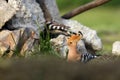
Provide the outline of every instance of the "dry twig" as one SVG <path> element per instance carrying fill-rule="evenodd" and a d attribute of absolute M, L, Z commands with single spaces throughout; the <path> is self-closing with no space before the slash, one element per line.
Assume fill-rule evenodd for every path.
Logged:
<path fill-rule="evenodd" d="M 63 15 L 62 18 L 67 19 L 69 19 L 81 13 L 96 7 L 104 4 L 112 0 L 95 0 L 91 2 L 77 8 Z"/>

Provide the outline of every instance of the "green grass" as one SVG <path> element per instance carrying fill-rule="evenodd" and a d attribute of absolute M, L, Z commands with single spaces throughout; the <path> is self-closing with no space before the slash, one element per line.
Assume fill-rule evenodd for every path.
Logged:
<path fill-rule="evenodd" d="M 38 56 L 43 56 L 41 57 L 45 56 L 49 56 L 47 55 L 52 56 L 60 57 L 60 56 L 53 48 L 52 44 L 50 42 L 50 35 L 49 31 L 46 31 L 46 35 L 43 31 L 42 33 L 40 29 L 39 36 L 38 44 L 36 44 L 34 48 L 33 55 Z M 39 28 L 39 25 L 38 26 Z"/>
<path fill-rule="evenodd" d="M 120 40 L 120 28 L 119 30 L 120 26 L 120 21 L 119 23 L 120 19 L 120 10 L 119 10 L 120 8 L 110 8 L 98 7 L 100 8 L 96 8 L 83 13 L 73 18 L 71 18 L 80 22 L 80 23 L 91 28 L 96 30 L 97 31 L 99 36 L 102 40 L 103 44 L 103 50 L 107 52 L 111 52 L 112 48 L 112 45 L 114 41 Z M 69 11 L 61 10 L 59 11 L 61 11 L 61 15 Z M 68 10 L 70 10 L 69 8 Z"/>

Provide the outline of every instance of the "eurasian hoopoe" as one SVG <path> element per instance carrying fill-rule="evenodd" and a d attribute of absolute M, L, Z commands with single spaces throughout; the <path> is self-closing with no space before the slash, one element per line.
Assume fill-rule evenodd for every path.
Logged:
<path fill-rule="evenodd" d="M 90 60 L 96 58 L 94 57 L 98 57 L 97 56 L 87 53 L 86 54 L 78 53 L 77 48 L 77 44 L 80 39 L 82 39 L 83 35 L 80 31 L 78 34 L 72 34 L 67 40 L 68 49 L 69 51 L 68 52 L 67 61 L 71 61 L 76 62 L 77 61 L 86 62 Z"/>
<path fill-rule="evenodd" d="M 49 30 L 50 33 L 55 34 L 63 34 L 69 36 L 70 36 L 67 40 L 68 49 L 69 49 L 67 60 L 70 61 L 77 61 L 86 62 L 97 57 L 97 56 L 87 53 L 81 54 L 83 53 L 78 53 L 77 48 L 77 44 L 79 40 L 83 37 L 83 35 L 80 31 L 77 33 L 73 32 L 68 29 L 71 27 L 67 26 L 63 25 L 64 24 L 59 24 L 53 21 L 47 21 L 46 24 L 46 30 Z"/>

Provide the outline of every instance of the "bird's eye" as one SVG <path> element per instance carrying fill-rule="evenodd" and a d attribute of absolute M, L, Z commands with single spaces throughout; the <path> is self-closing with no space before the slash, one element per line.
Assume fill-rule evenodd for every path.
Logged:
<path fill-rule="evenodd" d="M 72 42 L 69 43 L 72 44 Z"/>

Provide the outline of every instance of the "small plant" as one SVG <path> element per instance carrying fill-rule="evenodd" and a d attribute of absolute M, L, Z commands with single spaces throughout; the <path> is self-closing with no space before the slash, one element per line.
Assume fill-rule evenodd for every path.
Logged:
<path fill-rule="evenodd" d="M 39 35 L 38 44 L 35 45 L 33 53 L 34 55 L 38 54 L 36 55 L 42 55 L 47 56 L 47 55 L 51 56 L 55 56 L 60 57 L 60 56 L 53 48 L 50 42 L 50 34 L 49 30 L 45 29 L 47 31 L 41 31 L 39 28 Z M 37 26 L 39 27 L 38 23 Z M 36 23 L 37 23 L 37 22 L 36 21 Z M 46 28 L 46 27 L 45 26 L 45 28 Z"/>

